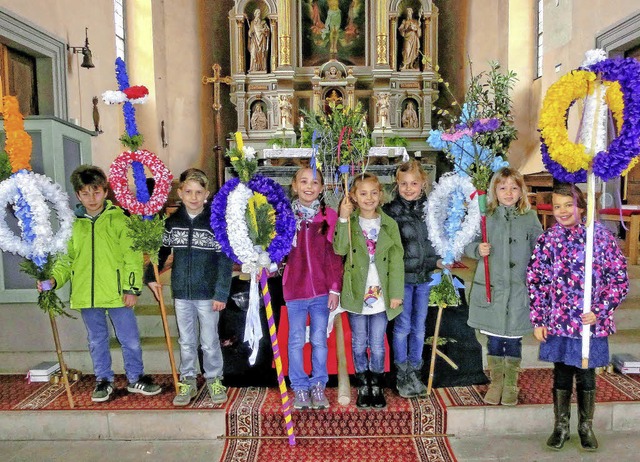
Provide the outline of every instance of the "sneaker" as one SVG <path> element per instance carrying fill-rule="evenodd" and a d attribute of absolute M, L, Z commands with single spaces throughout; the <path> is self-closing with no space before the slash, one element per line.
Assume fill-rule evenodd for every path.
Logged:
<path fill-rule="evenodd" d="M 96 385 L 92 393 L 91 401 L 96 402 L 103 402 L 108 401 L 110 397 L 114 390 L 113 383 L 107 380 L 100 380 Z"/>
<path fill-rule="evenodd" d="M 213 403 L 220 404 L 226 402 L 228 398 L 226 392 L 226 387 L 222 385 L 220 377 L 213 379 L 207 379 L 207 385 L 211 399 Z"/>
<path fill-rule="evenodd" d="M 329 402 L 324 393 L 325 388 L 323 384 L 319 383 L 314 385 L 310 388 L 311 405 L 312 409 L 325 409 L 329 408 Z"/>
<path fill-rule="evenodd" d="M 187 377 L 182 380 L 179 384 L 179 391 L 176 395 L 173 400 L 173 406 L 184 406 L 188 405 L 193 398 L 197 395 L 197 384 L 196 379 L 191 377 Z"/>
<path fill-rule="evenodd" d="M 311 403 L 309 391 L 304 389 L 300 389 L 298 390 L 294 390 L 294 401 L 293 408 L 299 410 L 305 410 L 311 408 Z"/>
<path fill-rule="evenodd" d="M 151 396 L 159 394 L 162 390 L 160 386 L 156 384 L 154 384 L 152 378 L 148 376 L 141 376 L 139 380 L 134 383 L 129 383 L 127 387 L 127 391 L 131 393 L 136 393 L 141 394 L 147 396 Z"/>

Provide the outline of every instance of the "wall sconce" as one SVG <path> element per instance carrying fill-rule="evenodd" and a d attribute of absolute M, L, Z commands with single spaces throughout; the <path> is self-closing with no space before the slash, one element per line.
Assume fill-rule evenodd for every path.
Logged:
<path fill-rule="evenodd" d="M 95 67 L 92 61 L 92 53 L 89 47 L 88 36 L 88 28 L 85 28 L 85 42 L 84 46 L 78 47 L 71 46 L 67 45 L 67 50 L 71 51 L 75 54 L 81 52 L 83 56 L 83 60 L 81 66 L 81 67 L 89 69 Z"/>

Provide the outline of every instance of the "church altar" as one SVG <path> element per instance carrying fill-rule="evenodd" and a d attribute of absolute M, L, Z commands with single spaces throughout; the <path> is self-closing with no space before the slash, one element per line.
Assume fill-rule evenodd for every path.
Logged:
<path fill-rule="evenodd" d="M 310 148 L 267 148 L 257 155 L 259 159 L 286 158 L 310 158 L 314 149 Z M 409 160 L 409 155 L 405 147 L 371 147 L 368 154 L 371 157 L 389 157 L 394 158 L 400 156 L 403 162 Z"/>

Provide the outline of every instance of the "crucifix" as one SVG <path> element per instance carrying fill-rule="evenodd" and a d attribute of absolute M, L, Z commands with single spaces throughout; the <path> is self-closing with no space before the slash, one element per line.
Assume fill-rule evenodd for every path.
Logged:
<path fill-rule="evenodd" d="M 229 76 L 221 77 L 221 66 L 216 63 L 212 65 L 213 77 L 202 76 L 202 84 L 214 84 L 213 95 L 213 103 L 212 107 L 215 112 L 214 125 L 214 139 L 215 145 L 214 147 L 216 163 L 217 181 L 217 186 L 219 190 L 224 182 L 224 166 L 225 166 L 222 142 L 221 123 L 221 116 L 220 111 L 222 107 L 220 99 L 221 82 L 229 86 L 234 80 Z"/>

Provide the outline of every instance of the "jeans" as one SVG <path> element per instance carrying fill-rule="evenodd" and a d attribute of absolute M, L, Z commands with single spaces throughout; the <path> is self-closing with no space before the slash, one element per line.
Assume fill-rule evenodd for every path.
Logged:
<path fill-rule="evenodd" d="M 114 372 L 112 368 L 107 320 L 107 312 L 114 328 L 115 334 L 121 346 L 123 356 L 125 372 L 129 383 L 135 383 L 143 374 L 143 363 L 139 332 L 133 308 L 123 307 L 121 308 L 87 308 L 79 310 L 87 330 L 89 349 L 93 364 L 96 381 L 107 380 L 113 383 L 114 377 Z"/>
<path fill-rule="evenodd" d="M 385 347 L 384 338 L 388 321 L 386 312 L 382 312 L 377 314 L 367 315 L 349 313 L 349 320 L 352 333 L 352 346 L 354 365 L 356 373 L 361 373 L 369 370 L 374 373 L 384 373 Z M 369 348 L 370 354 L 370 360 L 367 354 L 367 348 Z"/>
<path fill-rule="evenodd" d="M 305 300 L 295 300 L 286 302 L 288 315 L 289 327 L 288 347 L 289 375 L 292 390 L 308 390 L 311 386 L 319 383 L 325 386 L 328 380 L 327 363 L 328 348 L 327 343 L 327 331 L 329 314 L 328 301 L 328 295 Z M 306 373 L 304 369 L 303 348 L 305 344 L 307 323 L 308 316 L 310 320 L 310 340 L 312 347 L 312 364 L 311 379 Z"/>
<path fill-rule="evenodd" d="M 402 312 L 394 319 L 393 336 L 393 344 L 394 362 L 397 364 L 403 364 L 407 362 L 414 368 L 419 368 L 422 363 L 422 354 L 424 346 L 425 334 L 425 325 L 427 316 L 430 287 L 428 282 L 420 284 L 405 284 L 403 307 Z"/>
<path fill-rule="evenodd" d="M 522 338 L 507 338 L 487 335 L 487 345 L 488 355 L 502 357 L 507 356 L 517 358 L 521 358 L 522 354 Z"/>
<path fill-rule="evenodd" d="M 179 333 L 180 355 L 180 372 L 182 381 L 187 377 L 195 378 L 198 374 L 198 342 L 201 346 L 203 355 L 203 366 L 205 379 L 221 378 L 223 374 L 223 359 L 218 332 L 219 312 L 212 309 L 213 300 L 196 300 L 174 299 L 174 306 Z"/>

